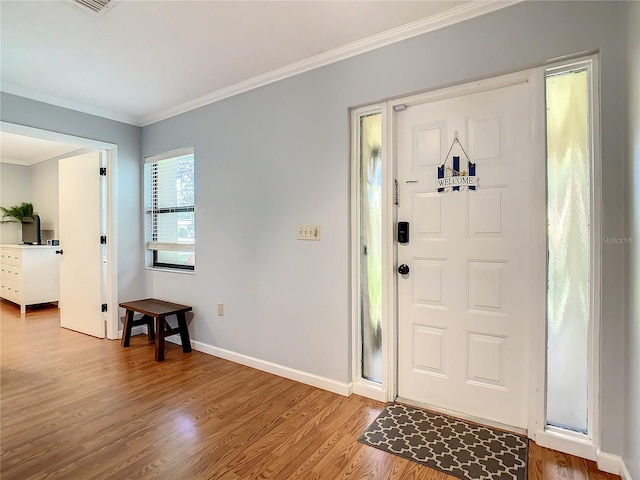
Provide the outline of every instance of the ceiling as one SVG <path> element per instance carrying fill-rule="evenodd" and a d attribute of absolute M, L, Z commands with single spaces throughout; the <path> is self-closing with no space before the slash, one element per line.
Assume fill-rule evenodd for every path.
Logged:
<path fill-rule="evenodd" d="M 109 9 L 99 15 L 77 6 L 73 0 L 0 0 L 0 86 L 2 91 L 136 125 L 146 125 L 253 88 L 506 6 L 521 0 L 408 1 L 404 0 L 328 0 L 262 1 L 113 0 Z M 74 151 L 79 146 L 0 132 L 0 162 L 27 166 Z"/>
<path fill-rule="evenodd" d="M 0 30 L 1 86 L 3 91 L 137 125 L 145 125 L 261 85 L 511 4 L 514 0 L 436 1 L 319 1 L 309 0 L 287 1 L 118 1 L 102 16 L 78 7 L 72 0 L 23 1 L 0 0 Z"/>
<path fill-rule="evenodd" d="M 75 151 L 79 150 L 80 146 L 20 135 L 4 131 L 0 131 L 0 162 L 28 166 Z"/>

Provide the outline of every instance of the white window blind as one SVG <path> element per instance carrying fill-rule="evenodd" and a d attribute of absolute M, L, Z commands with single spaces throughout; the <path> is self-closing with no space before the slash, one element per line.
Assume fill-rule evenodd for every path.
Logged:
<path fill-rule="evenodd" d="M 152 157 L 145 158 L 145 209 L 147 217 L 147 249 L 154 251 L 153 265 L 182 268 L 192 268 L 194 264 L 195 226 L 195 190 L 194 157 L 193 148 L 188 148 Z"/>

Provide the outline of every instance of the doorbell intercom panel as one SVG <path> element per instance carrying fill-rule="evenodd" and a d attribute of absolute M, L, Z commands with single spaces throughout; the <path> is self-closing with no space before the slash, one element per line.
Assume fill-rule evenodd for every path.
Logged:
<path fill-rule="evenodd" d="M 409 241 L 409 222 L 398 222 L 397 235 L 397 239 L 398 243 L 402 243 L 402 244 L 410 242 Z"/>

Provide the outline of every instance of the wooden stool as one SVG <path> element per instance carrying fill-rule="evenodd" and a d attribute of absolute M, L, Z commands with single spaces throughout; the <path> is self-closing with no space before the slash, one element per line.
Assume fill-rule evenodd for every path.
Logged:
<path fill-rule="evenodd" d="M 147 325 L 149 341 L 155 341 L 155 361 L 160 362 L 164 360 L 164 338 L 173 335 L 180 333 L 183 352 L 191 352 L 191 348 L 185 313 L 192 310 L 192 307 L 168 302 L 151 298 L 146 299 L 120 303 L 119 306 L 126 309 L 123 332 L 121 343 L 122 347 L 129 347 L 132 326 Z M 178 328 L 171 328 L 165 318 L 171 315 L 176 315 L 178 322 Z M 133 316 L 135 312 L 143 313 L 142 318 L 134 320 Z"/>

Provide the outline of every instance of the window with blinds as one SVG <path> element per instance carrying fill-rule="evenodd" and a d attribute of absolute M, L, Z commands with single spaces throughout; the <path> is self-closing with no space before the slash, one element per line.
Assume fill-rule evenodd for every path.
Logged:
<path fill-rule="evenodd" d="M 195 270 L 195 187 L 194 152 L 192 147 L 145 158 L 145 193 L 146 235 L 147 249 L 152 252 L 152 267 L 169 268 Z"/>

